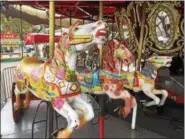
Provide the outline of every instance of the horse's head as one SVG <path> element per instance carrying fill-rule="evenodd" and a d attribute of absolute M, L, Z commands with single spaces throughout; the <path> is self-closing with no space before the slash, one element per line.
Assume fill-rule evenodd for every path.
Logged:
<path fill-rule="evenodd" d="M 122 61 L 123 61 L 123 64 L 126 65 L 133 63 L 135 60 L 134 56 L 133 55 L 128 49 L 125 44 L 122 43 L 117 40 L 114 39 L 113 42 L 114 42 L 114 46 L 113 46 L 115 50 L 114 53 L 116 56 L 116 57 Z"/>
<path fill-rule="evenodd" d="M 152 56 L 145 61 L 149 61 L 158 69 L 162 67 L 170 67 L 171 66 L 172 58 L 171 56 Z"/>
<path fill-rule="evenodd" d="M 66 38 L 68 39 L 63 39 L 64 45 L 64 46 L 68 47 L 72 47 L 73 50 L 78 51 L 83 51 L 87 50 L 91 47 L 98 44 L 103 44 L 106 42 L 106 38 L 108 31 L 108 26 L 105 22 L 99 21 L 96 22 L 88 24 L 81 25 L 81 24 L 82 23 L 78 22 L 69 28 L 69 32 L 67 33 L 63 33 L 62 36 L 64 38 L 68 37 Z"/>

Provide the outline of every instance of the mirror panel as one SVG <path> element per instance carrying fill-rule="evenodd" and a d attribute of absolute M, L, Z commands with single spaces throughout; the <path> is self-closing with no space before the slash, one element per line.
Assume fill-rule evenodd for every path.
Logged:
<path fill-rule="evenodd" d="M 163 11 L 160 11 L 157 16 L 156 21 L 156 32 L 157 38 L 160 43 L 165 44 L 168 40 L 169 42 L 170 36 L 170 21 L 169 17 L 167 13 Z"/>

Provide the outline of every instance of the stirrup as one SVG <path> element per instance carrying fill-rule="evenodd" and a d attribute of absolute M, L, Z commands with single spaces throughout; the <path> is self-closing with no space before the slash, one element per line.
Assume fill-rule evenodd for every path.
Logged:
<path fill-rule="evenodd" d="M 59 129 L 58 129 L 51 134 L 52 137 L 55 138 L 57 137 L 57 133 L 65 128 L 61 128 Z"/>

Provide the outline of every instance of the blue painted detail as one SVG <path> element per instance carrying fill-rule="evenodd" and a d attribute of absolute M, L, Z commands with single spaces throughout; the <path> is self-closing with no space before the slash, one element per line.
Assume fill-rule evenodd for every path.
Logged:
<path fill-rule="evenodd" d="M 81 86 L 82 86 L 86 88 L 90 88 L 91 87 L 86 84 L 79 83 L 80 85 Z"/>
<path fill-rule="evenodd" d="M 71 48 L 72 52 L 76 52 L 77 51 L 75 45 L 71 45 Z"/>
<path fill-rule="evenodd" d="M 36 88 L 32 88 L 32 90 L 36 92 L 37 89 Z"/>
<path fill-rule="evenodd" d="M 51 96 L 55 96 L 55 93 L 51 92 L 49 92 L 47 93 Z"/>
<path fill-rule="evenodd" d="M 91 87 L 92 88 L 96 86 L 100 86 L 99 75 L 100 69 L 97 69 L 93 74 L 92 79 L 93 77 L 93 81 Z"/>
<path fill-rule="evenodd" d="M 154 79 L 152 76 L 153 73 L 155 75 L 154 71 L 158 71 L 157 70 L 153 64 L 149 61 L 146 61 L 144 67 L 141 72 L 141 74 L 146 75 L 144 76 L 148 77 L 152 79 Z"/>
<path fill-rule="evenodd" d="M 112 77 L 117 79 L 121 79 L 121 76 L 116 74 L 111 73 L 104 70 L 101 71 L 106 75 L 108 75 Z"/>
<path fill-rule="evenodd" d="M 83 81 L 79 81 L 79 84 L 82 86 L 89 88 L 91 87 L 91 84 L 87 84 L 89 83 Z"/>
<path fill-rule="evenodd" d="M 83 81 L 78 81 L 81 86 L 88 88 L 94 88 L 96 86 L 100 86 L 99 75 L 100 69 L 96 70 L 92 75 L 92 83 L 90 83 Z"/>

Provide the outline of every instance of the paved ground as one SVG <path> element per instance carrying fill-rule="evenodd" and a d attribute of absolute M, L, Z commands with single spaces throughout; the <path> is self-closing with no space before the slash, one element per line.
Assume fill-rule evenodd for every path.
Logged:
<path fill-rule="evenodd" d="M 14 123 L 12 117 L 11 105 L 10 100 L 6 105 L 1 112 L 1 130 L 2 138 L 31 138 L 31 125 L 35 111 L 38 101 L 32 101 L 29 109 L 26 110 L 23 116 L 21 121 L 18 123 Z M 137 138 L 165 138 L 165 137 L 150 131 L 143 128 L 137 127 L 137 129 L 135 130 L 131 130 L 130 127 L 130 123 L 113 117 L 108 117 L 110 118 L 105 121 L 105 137 L 108 138 Z M 92 125 L 90 121 L 88 124 L 84 126 L 81 130 L 74 133 L 72 137 L 73 138 L 98 138 L 98 124 L 94 125 Z M 45 127 L 45 123 L 41 123 L 43 124 L 39 124 L 35 125 L 35 128 L 34 137 L 43 138 L 44 136 Z M 38 116 L 38 120 L 44 119 L 45 113 L 45 109 L 44 105 L 43 105 L 39 112 Z M 64 119 L 61 117 L 59 117 L 59 128 L 64 127 L 65 123 Z M 98 118 L 93 119 L 96 121 L 97 119 Z"/>

